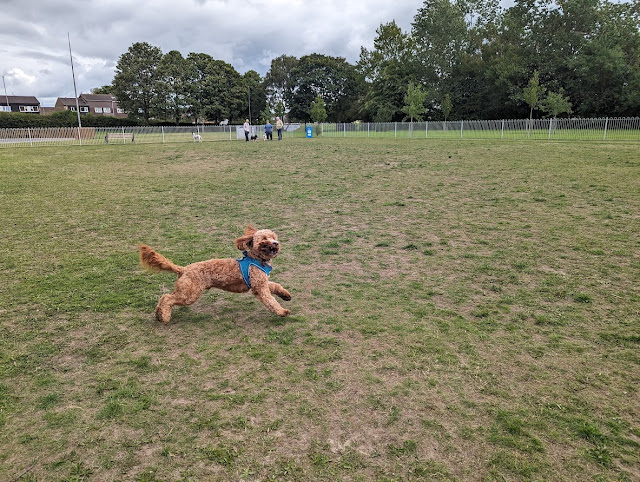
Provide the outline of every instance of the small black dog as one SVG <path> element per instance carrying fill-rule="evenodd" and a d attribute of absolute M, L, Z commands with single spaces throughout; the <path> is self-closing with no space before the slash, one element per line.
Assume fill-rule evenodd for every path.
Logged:
<path fill-rule="evenodd" d="M 257 141 L 258 136 L 257 135 L 253 135 L 249 138 L 253 141 Z"/>

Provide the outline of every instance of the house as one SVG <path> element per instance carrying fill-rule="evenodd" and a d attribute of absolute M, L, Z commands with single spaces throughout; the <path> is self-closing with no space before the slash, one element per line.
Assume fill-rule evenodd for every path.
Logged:
<path fill-rule="evenodd" d="M 0 95 L 0 112 L 12 112 L 29 113 L 40 114 L 40 103 L 35 96 L 12 96 Z"/>
<path fill-rule="evenodd" d="M 61 98 L 59 97 L 56 102 L 54 107 L 56 111 L 68 110 L 76 112 L 78 106 L 81 114 L 85 114 L 89 112 L 89 106 L 83 101 L 79 98 L 78 101 L 78 105 L 76 105 L 76 98 Z"/>
<path fill-rule="evenodd" d="M 119 117 L 127 117 L 127 113 L 123 109 L 119 107 L 116 98 L 110 94 L 86 94 L 82 93 L 79 97 L 79 101 L 83 101 L 88 106 L 90 114 L 97 115 L 103 115 Z"/>
<path fill-rule="evenodd" d="M 109 94 L 87 94 L 81 93 L 78 98 L 78 105 L 81 114 L 89 114 L 103 116 L 112 116 L 122 118 L 127 117 L 127 113 L 123 109 L 119 107 L 116 98 Z M 58 98 L 55 105 L 56 111 L 65 110 L 70 110 L 76 112 L 76 98 Z"/>

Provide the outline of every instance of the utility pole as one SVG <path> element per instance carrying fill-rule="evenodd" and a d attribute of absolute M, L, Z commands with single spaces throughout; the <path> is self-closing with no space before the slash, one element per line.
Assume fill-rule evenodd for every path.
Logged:
<path fill-rule="evenodd" d="M 78 123 L 78 128 L 81 128 L 81 119 L 80 114 L 78 97 L 77 92 L 75 76 L 73 62 L 71 50 L 70 37 L 69 32 L 68 34 L 69 51 L 70 55 L 71 65 L 73 81 L 76 104 Z M 80 141 L 81 143 L 81 139 L 79 137 Z M 80 136 L 80 131 L 79 134 Z"/>

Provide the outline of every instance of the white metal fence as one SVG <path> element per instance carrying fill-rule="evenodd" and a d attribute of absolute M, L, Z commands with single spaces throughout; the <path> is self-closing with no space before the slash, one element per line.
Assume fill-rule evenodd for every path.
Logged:
<path fill-rule="evenodd" d="M 640 118 L 592 118 L 588 119 L 543 119 L 448 121 L 437 121 L 406 123 L 364 123 L 322 124 L 314 128 L 320 135 L 334 137 L 370 137 L 468 139 L 515 139 L 564 140 L 640 140 Z"/>
<path fill-rule="evenodd" d="M 344 123 L 332 124 L 326 123 L 311 125 L 289 124 L 285 126 L 284 137 L 322 137 L 377 138 L 476 139 L 501 139 L 566 140 L 600 141 L 605 140 L 640 140 L 640 118 L 594 118 L 588 119 L 500 120 L 406 122 L 400 123 Z M 127 127 L 107 128 L 89 127 L 0 129 L 0 148 L 70 145 L 120 145 L 150 143 L 201 142 L 245 139 L 242 126 L 224 126 L 160 127 Z M 264 125 L 254 125 L 251 132 L 259 141 L 263 139 Z"/>

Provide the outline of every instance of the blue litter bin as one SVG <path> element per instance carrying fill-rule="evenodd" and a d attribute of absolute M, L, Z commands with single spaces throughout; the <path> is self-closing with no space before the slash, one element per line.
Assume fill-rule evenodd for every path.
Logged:
<path fill-rule="evenodd" d="M 307 126 L 306 129 L 306 137 L 308 138 L 312 138 L 312 134 L 313 130 L 312 126 Z"/>

